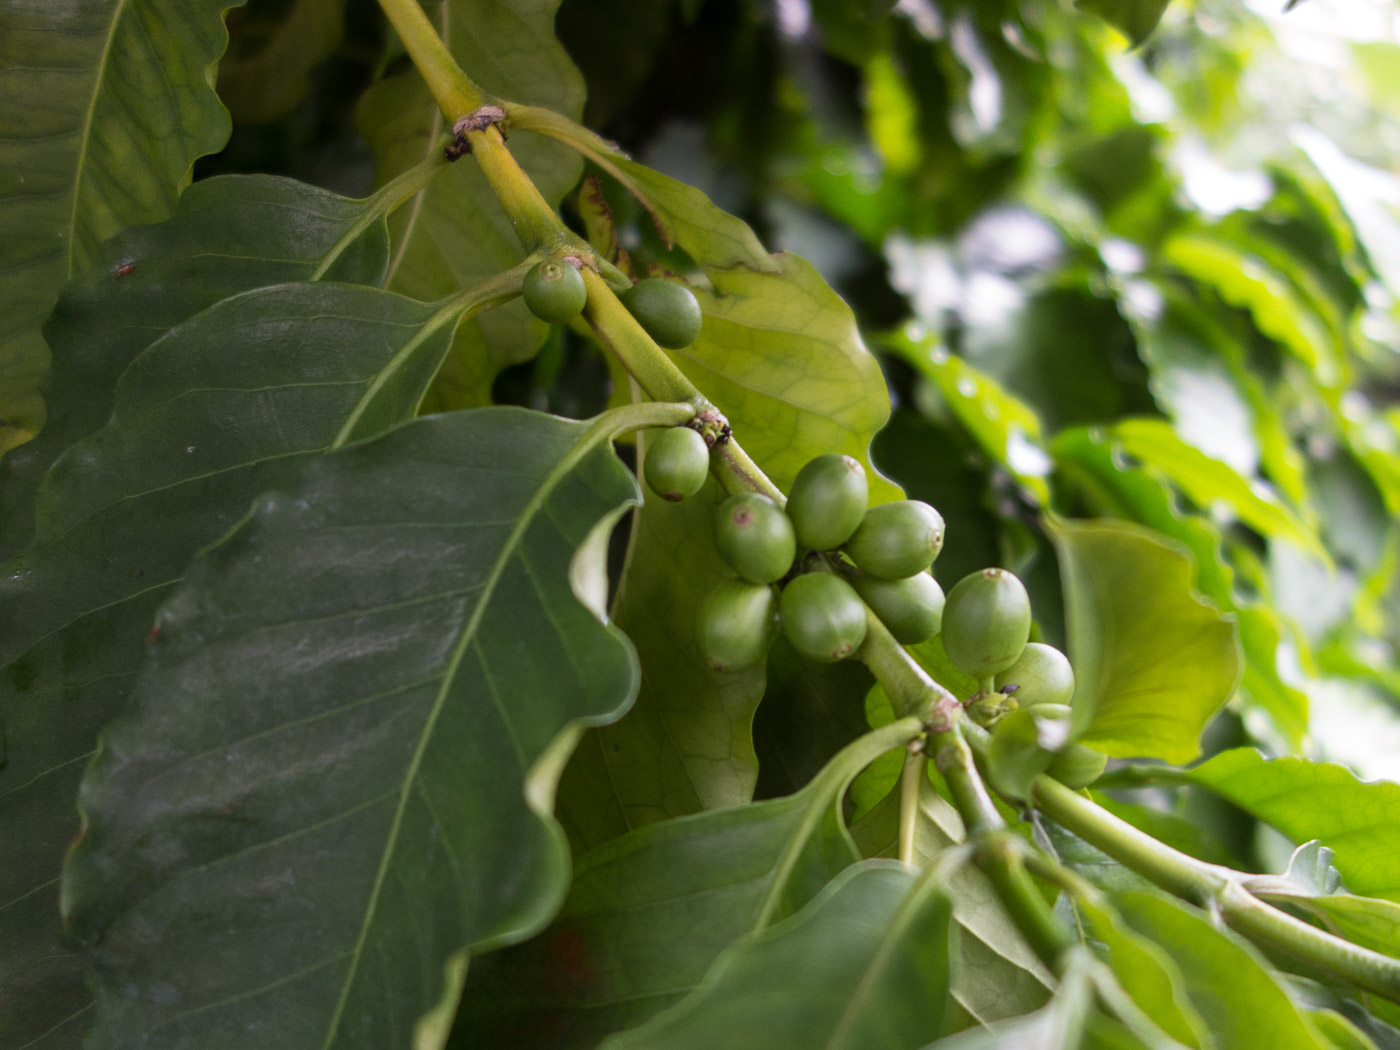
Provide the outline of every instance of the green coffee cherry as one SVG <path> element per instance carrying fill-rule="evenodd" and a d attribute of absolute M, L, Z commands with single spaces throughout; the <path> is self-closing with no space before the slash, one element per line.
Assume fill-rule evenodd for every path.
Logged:
<path fill-rule="evenodd" d="M 587 299 L 586 286 L 580 273 L 573 266 L 558 259 L 546 259 L 535 265 L 525 276 L 522 286 L 522 294 L 527 306 L 536 317 L 551 323 L 561 324 L 569 322 L 581 312 Z"/>
<path fill-rule="evenodd" d="M 722 557 L 742 578 L 754 583 L 771 583 L 786 575 L 796 555 L 796 541 L 790 521 L 784 513 L 773 501 L 762 495 L 750 493 L 730 497 L 719 508 L 716 525 L 716 545 Z"/>
<path fill-rule="evenodd" d="M 779 603 L 779 619 L 782 632 L 798 653 L 817 662 L 833 662 L 851 655 L 864 640 L 867 625 L 865 607 L 851 586 L 838 576 L 824 572 L 814 572 L 797 577 L 784 588 Z"/>
<path fill-rule="evenodd" d="M 645 477 L 652 490 L 668 501 L 678 502 L 699 492 L 708 476 L 709 462 L 709 449 L 704 438 L 696 431 L 684 425 L 663 430 L 647 445 L 644 463 Z"/>
<path fill-rule="evenodd" d="M 879 618 L 898 642 L 905 645 L 916 644 L 932 637 L 940 631 L 945 599 L 942 589 L 932 576 L 925 572 L 891 582 L 863 573 L 856 576 L 852 584 L 862 599 Z"/>
<path fill-rule="evenodd" d="M 719 584 L 700 604 L 696 622 L 696 642 L 703 658 L 712 671 L 735 672 L 747 669 L 762 659 L 776 635 L 777 598 L 770 586 L 738 580 L 728 580 Z"/>
<path fill-rule="evenodd" d="M 990 677 L 1013 666 L 1026 647 L 1031 625 L 1030 599 L 1020 580 L 1010 572 L 997 568 L 989 568 L 967 575 L 948 592 L 944 610 L 941 636 L 947 656 L 959 670 L 980 680 Z"/>
<path fill-rule="evenodd" d="M 1071 743 L 1056 755 L 1045 772 L 1069 788 L 1078 789 L 1087 787 L 1099 778 L 1106 766 L 1107 756 L 1082 744 Z"/>
<path fill-rule="evenodd" d="M 1013 665 L 995 676 L 995 687 L 1013 697 L 1021 707 L 1049 704 L 1068 704 L 1073 696 L 1075 684 L 1074 674 L 1067 657 L 1056 648 L 1042 643 L 1031 642 L 1027 644 L 1023 652 Z"/>
<path fill-rule="evenodd" d="M 920 501 L 899 501 L 871 507 L 845 545 L 845 551 L 858 566 L 872 575 L 891 580 L 908 577 L 928 569 L 941 549 L 944 536 L 944 521 L 936 509 Z"/>
<path fill-rule="evenodd" d="M 812 459 L 799 472 L 792 485 L 786 510 L 793 524 L 799 546 L 812 550 L 823 551 L 838 548 L 852 536 L 866 514 L 869 492 L 865 469 L 851 456 L 825 454 Z"/>
<path fill-rule="evenodd" d="M 670 349 L 682 349 L 693 343 L 698 336 L 702 325 L 702 313 L 696 297 L 683 284 L 660 278 L 648 278 L 638 282 L 619 296 L 624 305 L 659 346 Z"/>

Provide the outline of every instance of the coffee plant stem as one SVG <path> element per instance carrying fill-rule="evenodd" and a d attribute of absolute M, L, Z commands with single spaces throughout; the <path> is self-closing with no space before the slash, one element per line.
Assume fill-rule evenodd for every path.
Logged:
<path fill-rule="evenodd" d="M 457 64 L 438 33 L 416 0 L 380 0 L 380 5 L 403 43 L 411 59 L 424 78 L 434 98 L 450 122 L 476 110 L 488 102 L 487 96 Z"/>
<path fill-rule="evenodd" d="M 1042 962 L 1058 976 L 1062 976 L 1071 951 L 1078 943 L 1073 931 L 1055 915 L 1029 875 L 1023 858 L 1030 848 L 1008 828 L 985 835 L 976 845 L 976 859 L 1018 928 Z"/>
<path fill-rule="evenodd" d="M 1043 774 L 1033 781 L 1031 800 L 1041 812 L 1072 833 L 1167 891 L 1219 914 L 1226 923 L 1267 950 L 1280 953 L 1345 982 L 1395 1002 L 1400 1002 L 1400 960 L 1363 948 L 1302 921 L 1258 899 L 1246 888 L 1246 876 L 1227 868 L 1197 860 L 1162 843 L 1111 814 L 1093 802 Z"/>

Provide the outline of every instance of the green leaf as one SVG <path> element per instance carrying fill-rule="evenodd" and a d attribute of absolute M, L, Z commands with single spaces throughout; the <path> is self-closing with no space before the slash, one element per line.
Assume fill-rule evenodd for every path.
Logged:
<path fill-rule="evenodd" d="M 1172 958 L 1184 979 L 1191 1002 L 1202 1017 L 1220 1050 L 1251 1050 L 1265 1046 L 1282 1050 L 1324 1050 L 1328 1045 L 1292 1001 L 1279 976 L 1247 941 L 1230 931 L 1218 928 L 1201 912 L 1157 894 L 1133 893 L 1114 894 L 1113 902 L 1129 926 Z"/>
<path fill-rule="evenodd" d="M 1109 964 L 1122 987 L 1135 1002 L 1168 1036 L 1187 1047 L 1211 1048 L 1214 1044 L 1202 1018 L 1191 1003 L 1185 987 L 1184 975 L 1169 955 L 1146 937 L 1139 936 L 1127 927 L 1113 910 L 1102 903 L 1079 898 L 1075 906 L 1091 925 L 1099 954 Z"/>
<path fill-rule="evenodd" d="M 902 333 L 889 339 L 890 346 L 935 386 L 948 406 L 990 459 L 1003 467 L 1041 504 L 1049 502 L 1049 489 L 1045 479 L 1054 464 L 1043 447 L 1040 420 L 1031 409 L 1004 389 L 994 378 L 979 371 L 935 342 L 927 339 L 917 341 Z"/>
<path fill-rule="evenodd" d="M 1158 469 L 1200 507 L 1209 511 L 1224 502 L 1243 523 L 1268 538 L 1284 538 L 1311 552 L 1329 564 L 1330 556 L 1314 531 L 1307 526 L 1262 483 L 1244 478 L 1225 463 L 1203 453 L 1182 441 L 1167 422 L 1150 419 L 1128 419 L 1107 428 L 1110 437 L 1124 453 Z"/>
<path fill-rule="evenodd" d="M 1181 764 L 1199 754 L 1199 737 L 1207 722 L 1232 694 L 1240 674 L 1240 657 L 1234 624 L 1196 597 L 1191 588 L 1192 566 L 1188 556 L 1149 529 L 1109 520 L 1076 522 L 1054 519 L 1045 523 L 1058 555 L 1065 597 L 1069 654 L 1076 673 L 1074 728 L 1083 743 L 1114 756 L 1146 755 Z"/>
<path fill-rule="evenodd" d="M 95 748 L 98 731 L 123 707 L 157 610 L 199 549 L 216 540 L 242 517 L 255 494 L 293 480 L 305 462 L 327 448 L 409 418 L 448 342 L 455 315 L 372 289 L 331 283 L 273 285 L 224 300 L 167 332 L 128 368 L 117 388 L 114 421 L 73 447 L 51 470 L 39 499 L 40 530 L 33 547 L 4 564 L 0 589 L 0 717 L 9 759 L 0 775 L 0 825 L 7 840 L 23 844 L 0 870 L 0 897 L 9 918 L 0 928 L 0 960 L 6 985 L 51 955 L 62 941 L 52 885 L 79 823 L 73 800 L 83 763 Z M 86 1000 L 56 973 L 49 1001 L 54 1025 Z"/>
<path fill-rule="evenodd" d="M 841 802 L 850 781 L 863 766 L 886 750 L 903 746 L 919 728 L 908 723 L 864 736 L 843 749 L 803 790 L 789 796 L 648 824 L 589 852 L 579 859 L 568 898 L 555 922 L 538 938 L 474 962 L 455 1037 L 467 1046 L 529 1048 L 593 1047 L 606 1034 L 641 1023 L 697 986 L 721 951 L 740 937 L 798 910 L 840 871 L 860 858 L 841 818 Z"/>
<path fill-rule="evenodd" d="M 945 888 L 951 899 L 958 930 L 950 995 L 962 1017 L 950 1017 L 946 1028 L 991 1024 L 1027 1013 L 1044 1005 L 1055 980 L 1027 944 L 985 876 L 974 866 L 964 864 L 949 874 Z M 921 868 L 935 861 L 942 850 L 965 839 L 965 828 L 955 809 L 926 780 L 921 787 L 914 860 Z M 897 856 L 900 791 L 896 785 L 873 809 L 851 825 L 851 834 L 863 857 L 893 857 Z"/>
<path fill-rule="evenodd" d="M 71 927 L 91 950 L 99 1001 L 91 1046 L 201 1047 L 274 1024 L 279 1047 L 404 1046 L 418 1017 L 439 1004 L 443 967 L 461 949 L 516 940 L 542 927 L 563 898 L 569 865 L 565 838 L 548 816 L 558 771 L 582 724 L 619 716 L 636 688 L 636 664 L 621 632 L 601 622 L 570 590 L 571 564 L 598 522 L 636 498 L 635 481 L 610 450 L 619 425 L 607 415 L 590 425 L 510 408 L 426 418 L 316 461 L 299 484 L 260 499 L 245 525 L 199 560 L 165 608 L 130 710 L 106 731 L 81 793 L 86 828 L 64 873 L 64 900 Z"/>
<path fill-rule="evenodd" d="M 1220 531 L 1205 517 L 1184 512 L 1160 471 L 1148 463 L 1129 468 L 1121 448 L 1099 428 L 1075 428 L 1058 434 L 1051 447 L 1058 471 L 1081 491 L 1096 513 L 1134 520 L 1184 545 L 1191 554 L 1194 572 L 1193 585 L 1223 611 L 1233 611 L 1237 617 L 1244 656 L 1241 689 L 1265 711 L 1289 741 L 1299 747 L 1308 728 L 1308 696 L 1284 680 L 1278 668 L 1282 628 L 1277 614 L 1268 606 L 1239 600 L 1234 589 L 1234 572 L 1222 557 Z"/>
<path fill-rule="evenodd" d="M 521 261 L 523 253 L 512 224 L 477 165 L 466 157 L 423 190 L 390 222 L 394 247 L 387 288 L 418 299 L 438 299 L 485 280 Z M 583 80 L 553 33 L 558 0 L 515 0 L 508 4 L 475 0 L 439 0 L 424 7 L 455 60 L 488 92 L 503 98 L 526 100 L 578 118 L 584 103 Z M 432 411 L 491 404 L 491 382 L 503 367 L 529 359 L 539 348 L 549 329 L 519 302 L 463 326 L 425 408 Z M 383 183 L 426 158 L 440 154 L 448 125 L 417 71 L 412 67 L 373 86 L 359 103 L 358 128 L 375 152 L 377 181 Z M 511 135 L 510 150 L 548 202 L 555 206 L 579 178 L 581 163 L 568 149 L 526 132 Z"/>
<path fill-rule="evenodd" d="M 160 225 L 129 228 L 96 250 L 92 266 L 64 286 L 44 333 L 55 357 L 46 393 L 49 401 L 47 423 L 38 438 L 0 459 L 0 556 L 8 556 L 28 545 L 34 526 L 33 500 L 44 473 L 67 448 L 105 424 L 111 415 L 117 380 L 134 357 L 165 333 L 219 300 L 254 288 L 321 277 L 374 286 L 382 280 L 388 260 L 388 244 L 381 213 L 394 202 L 391 194 L 357 202 L 295 181 L 276 177 L 230 175 L 199 182 L 184 193 L 173 217 Z"/>
<path fill-rule="evenodd" d="M 698 990 L 642 1027 L 604 1041 L 600 1050 L 657 1047 L 679 1050 L 717 1047 L 752 1048 L 903 1050 L 937 1037 L 941 1030 L 950 968 L 951 906 L 938 884 L 937 867 L 920 879 L 898 862 L 868 861 L 845 872 L 806 909 L 782 924 L 735 945 L 718 960 Z"/>
<path fill-rule="evenodd" d="M 1340 1050 L 1377 1050 L 1376 1044 L 1359 1028 L 1340 1014 L 1330 1010 L 1309 1010 L 1308 1018 L 1328 1044 Z"/>
<path fill-rule="evenodd" d="M 64 282 L 93 262 L 99 244 L 128 224 L 156 222 L 169 215 L 197 157 L 220 149 L 227 138 L 230 124 L 210 85 L 211 70 L 228 41 L 222 15 L 242 0 L 55 0 L 43 3 L 8 3 L 0 14 L 0 106 L 0 170 L 13 173 L 0 204 L 0 228 L 5 230 L 0 258 L 8 298 L 0 326 L 0 454 L 32 437 L 43 423 L 44 410 L 36 389 L 49 361 L 40 328 Z"/>
<path fill-rule="evenodd" d="M 1093 993 L 1084 956 L 1076 955 L 1076 965 L 1067 972 L 1056 993 L 1045 1006 L 1038 1010 L 989 1028 L 977 1028 L 934 1043 L 924 1050 L 1064 1050 L 1076 1050 L 1084 1044 L 1086 1026 L 1090 1021 Z"/>
<path fill-rule="evenodd" d="M 1170 0 L 1076 0 L 1077 6 L 1095 14 L 1117 27 L 1131 42 L 1134 47 L 1141 45 L 1154 30 L 1169 5 Z"/>
<path fill-rule="evenodd" d="M 344 34 L 344 0 L 293 0 L 291 7 L 254 48 L 242 51 L 235 45 L 219 64 L 217 86 L 220 97 L 239 124 L 256 124 L 269 122 L 292 112 L 311 89 L 310 71 L 337 51 Z"/>
<path fill-rule="evenodd" d="M 1196 234 L 1175 235 L 1160 250 L 1164 263 L 1216 290 L 1227 303 L 1249 310 L 1258 330 L 1284 347 L 1312 372 L 1324 387 L 1335 387 L 1344 379 L 1342 347 L 1335 345 L 1325 325 L 1291 284 L 1259 259 L 1215 238 Z"/>
<path fill-rule="evenodd" d="M 1334 851 L 1334 863 L 1353 893 L 1400 901 L 1400 785 L 1386 781 L 1364 782 L 1342 766 L 1290 757 L 1269 760 L 1251 748 L 1239 748 L 1218 755 L 1182 775 L 1185 780 L 1205 786 L 1300 843 L 1315 838 Z"/>

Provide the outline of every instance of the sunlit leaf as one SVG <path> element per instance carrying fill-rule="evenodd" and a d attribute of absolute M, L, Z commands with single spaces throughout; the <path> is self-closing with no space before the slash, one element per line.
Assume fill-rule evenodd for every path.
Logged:
<path fill-rule="evenodd" d="M 1149 419 L 1126 419 L 1107 429 L 1111 439 L 1124 453 L 1159 470 L 1196 504 L 1208 511 L 1222 503 L 1245 524 L 1268 538 L 1285 538 L 1310 551 L 1326 562 L 1331 558 L 1314 531 L 1307 526 L 1263 484 L 1243 477 L 1226 464 L 1186 444 L 1166 422 Z"/>
<path fill-rule="evenodd" d="M 731 948 L 719 959 L 697 991 L 644 1026 L 603 1042 L 605 1050 L 633 1048 L 767 1048 L 779 1045 L 797 1050 L 902 1050 L 936 1038 L 942 1027 L 950 965 L 951 907 L 938 882 L 927 874 L 920 879 L 898 862 L 868 861 L 849 870 L 798 915 Z"/>
<path fill-rule="evenodd" d="M 1342 766 L 1290 757 L 1269 760 L 1253 749 L 1243 748 L 1221 753 L 1182 776 L 1214 791 L 1300 843 L 1315 838 L 1334 852 L 1334 862 L 1353 893 L 1400 901 L 1400 785 L 1386 781 L 1364 782 Z"/>
<path fill-rule="evenodd" d="M 90 948 L 99 1002 L 90 1046 L 208 1047 L 231 1031 L 275 1031 L 279 1047 L 404 1046 L 418 1017 L 439 1003 L 445 964 L 465 948 L 514 940 L 542 927 L 565 895 L 568 846 L 548 814 L 561 759 L 583 723 L 619 716 L 636 688 L 636 666 L 625 640 L 572 595 L 570 565 L 596 523 L 636 497 L 635 481 L 611 452 L 612 418 L 582 424 L 509 408 L 426 418 L 318 460 L 300 481 L 264 498 L 233 536 L 201 558 L 164 608 L 130 710 L 107 730 L 81 790 L 85 829 L 64 874 L 64 903 L 71 927 Z"/>
<path fill-rule="evenodd" d="M 1142 44 L 1155 28 L 1169 5 L 1170 0 L 1077 0 L 1077 6 L 1095 14 L 1116 26 L 1135 46 Z"/>
<path fill-rule="evenodd" d="M 210 85 L 210 71 L 227 43 L 222 15 L 242 0 L 199 0 L 173 4 L 165 0 L 59 0 L 6 5 L 0 19 L 0 170 L 11 173 L 0 201 L 0 272 L 5 273 L 6 309 L 0 312 L 0 453 L 34 436 L 45 416 L 36 390 L 49 358 L 39 330 L 65 281 L 91 264 L 101 243 L 128 224 L 156 222 L 169 215 L 197 157 L 220 148 L 228 136 L 229 122 Z"/>
<path fill-rule="evenodd" d="M 1234 625 L 1192 593 L 1190 559 L 1151 530 L 1108 520 L 1081 522 L 1053 520 L 1046 525 L 1057 552 L 1064 587 L 1070 658 L 1077 674 L 1073 724 L 1084 743 L 1114 756 L 1143 755 L 1184 763 L 1199 753 L 1199 737 L 1205 725 L 1232 693 L 1239 678 L 1240 658 Z"/>

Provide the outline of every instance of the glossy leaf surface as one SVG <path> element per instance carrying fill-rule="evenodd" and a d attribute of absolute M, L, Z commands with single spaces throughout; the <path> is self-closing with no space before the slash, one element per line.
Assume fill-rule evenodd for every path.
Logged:
<path fill-rule="evenodd" d="M 635 482 L 612 454 L 607 417 L 591 426 L 509 408 L 428 418 L 321 459 L 296 484 L 261 499 L 246 524 L 196 564 L 159 617 L 160 631 L 128 712 L 108 730 L 83 787 L 86 830 L 66 870 L 63 895 L 71 927 L 92 949 L 99 1001 L 92 1046 L 212 1047 L 258 1041 L 289 1047 L 406 1046 L 416 1019 L 441 998 L 443 965 L 469 946 L 513 940 L 542 926 L 564 895 L 568 864 L 565 839 L 548 815 L 555 779 L 580 723 L 618 716 L 632 695 L 637 675 L 630 648 L 571 592 L 572 563 L 594 527 L 636 497 Z"/>

